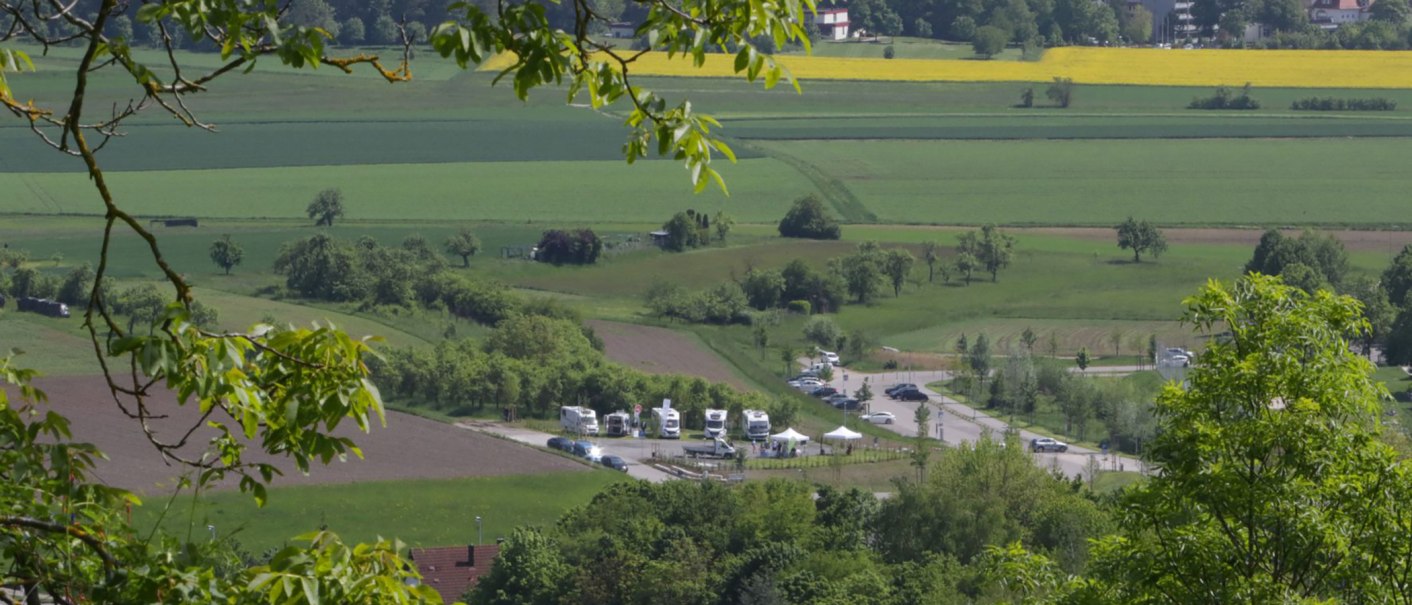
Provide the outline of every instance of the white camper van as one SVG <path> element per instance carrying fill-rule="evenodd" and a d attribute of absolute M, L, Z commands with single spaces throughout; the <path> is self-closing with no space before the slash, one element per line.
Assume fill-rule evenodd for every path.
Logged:
<path fill-rule="evenodd" d="M 654 423 L 657 428 L 657 433 L 659 438 L 668 439 L 679 439 L 681 435 L 680 413 L 676 410 L 668 407 L 652 408 Z"/>
<path fill-rule="evenodd" d="M 586 407 L 572 406 L 561 406 L 561 426 L 564 431 L 576 434 L 597 436 L 599 432 L 599 427 L 596 414 L 592 409 Z"/>
<path fill-rule="evenodd" d="M 766 412 L 758 410 L 743 410 L 741 429 L 751 441 L 768 439 L 770 433 L 771 427 L 768 415 Z"/>
<path fill-rule="evenodd" d="M 630 435 L 631 429 L 631 416 L 626 412 L 620 411 L 605 415 L 604 420 L 607 435 L 611 437 L 617 437 Z"/>
<path fill-rule="evenodd" d="M 707 409 L 705 412 L 705 434 L 707 438 L 725 437 L 727 430 L 727 410 L 715 409 Z"/>

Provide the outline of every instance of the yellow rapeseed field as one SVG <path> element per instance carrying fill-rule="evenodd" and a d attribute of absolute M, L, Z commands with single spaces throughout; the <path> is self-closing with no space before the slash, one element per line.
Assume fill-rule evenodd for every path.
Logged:
<path fill-rule="evenodd" d="M 1044 82 L 1056 77 L 1071 77 L 1076 83 L 1149 85 L 1238 86 L 1248 82 L 1259 87 L 1358 88 L 1412 88 L 1412 51 L 1339 51 L 1317 50 L 1296 51 L 1203 49 L 1199 50 L 1067 47 L 1048 50 L 1039 62 L 1000 61 L 873 59 L 800 56 L 779 56 L 777 60 L 800 80 L 1003 82 Z M 732 55 L 711 55 L 702 68 L 694 68 L 689 58 L 668 59 L 664 53 L 651 53 L 634 62 L 632 72 L 638 75 L 697 77 L 732 77 Z M 510 63 L 508 57 L 497 57 L 485 65 L 485 69 L 501 69 Z"/>

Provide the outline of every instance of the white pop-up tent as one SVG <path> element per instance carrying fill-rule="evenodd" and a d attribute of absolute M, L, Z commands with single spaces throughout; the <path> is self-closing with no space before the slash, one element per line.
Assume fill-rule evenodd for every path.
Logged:
<path fill-rule="evenodd" d="M 840 427 L 830 432 L 823 435 L 823 439 L 828 440 L 837 440 L 848 441 L 860 439 L 864 436 L 862 434 L 851 430 L 841 425 Z"/>
<path fill-rule="evenodd" d="M 807 435 L 797 432 L 791 427 L 783 432 L 771 436 L 771 440 L 777 442 L 786 442 L 793 441 L 800 444 L 807 443 L 811 440 Z"/>

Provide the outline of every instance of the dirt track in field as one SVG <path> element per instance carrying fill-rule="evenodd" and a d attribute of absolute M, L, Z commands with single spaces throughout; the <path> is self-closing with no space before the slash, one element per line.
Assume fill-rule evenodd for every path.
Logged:
<path fill-rule="evenodd" d="M 669 329 L 598 320 L 586 321 L 604 341 L 606 355 L 612 361 L 653 374 L 682 374 L 701 377 L 714 382 L 723 382 L 743 391 L 754 390 L 747 383 L 734 373 L 727 363 L 694 338 Z"/>
<path fill-rule="evenodd" d="M 1255 246 L 1266 229 L 1204 228 L 1163 228 L 1163 233 L 1170 244 L 1192 243 L 1203 244 L 1235 244 Z M 1351 251 L 1389 251 L 1394 254 L 1404 246 L 1412 243 L 1412 231 L 1323 230 L 1318 232 L 1335 236 Z M 1020 233 L 1038 233 L 1077 238 L 1110 241 L 1114 238 L 1114 230 L 1110 228 L 1072 228 L 1054 227 L 1050 228 L 1023 228 L 1013 230 Z M 1281 229 L 1285 235 L 1295 237 L 1302 233 L 1302 229 Z"/>
<path fill-rule="evenodd" d="M 386 427 L 376 427 L 364 435 L 349 423 L 340 427 L 335 434 L 351 438 L 363 450 L 363 460 L 350 455 L 346 461 L 333 460 L 326 466 L 313 462 L 308 476 L 300 474 L 290 461 L 256 452 L 248 453 L 247 460 L 273 463 L 285 473 L 274 480 L 274 486 L 343 483 L 408 479 L 426 479 L 527 474 L 587 469 L 580 463 L 513 442 L 407 414 L 388 411 Z M 97 463 L 96 478 L 108 484 L 140 492 L 166 491 L 182 468 L 166 465 L 152 445 L 145 440 L 137 422 L 123 415 L 106 392 L 101 376 L 41 379 L 35 384 L 48 394 L 50 407 L 69 417 L 74 440 L 93 443 L 110 458 Z M 167 393 L 154 402 L 154 408 L 171 417 L 150 421 L 160 439 L 175 439 L 200 417 L 196 407 L 175 405 L 175 397 Z M 212 429 L 197 431 L 189 441 L 199 447 L 215 433 Z M 179 451 L 194 456 L 197 448 L 189 447 Z"/>

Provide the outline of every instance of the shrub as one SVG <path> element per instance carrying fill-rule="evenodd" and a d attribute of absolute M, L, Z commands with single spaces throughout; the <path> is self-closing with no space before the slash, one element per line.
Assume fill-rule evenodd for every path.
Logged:
<path fill-rule="evenodd" d="M 778 231 L 782 237 L 817 239 L 840 239 L 841 229 L 836 220 L 829 215 L 822 202 L 812 194 L 797 200 L 778 225 Z"/>
<path fill-rule="evenodd" d="M 544 231 L 535 254 L 535 260 L 559 265 L 564 264 L 578 264 L 585 265 L 595 263 L 601 253 L 603 246 L 602 241 L 592 229 L 581 229 L 573 231 L 557 230 Z"/>
<path fill-rule="evenodd" d="M 1072 99 L 1074 85 L 1071 78 L 1054 77 L 1052 84 L 1046 89 L 1046 96 L 1059 107 L 1066 108 L 1070 106 Z"/>
<path fill-rule="evenodd" d="M 996 27 L 987 25 L 976 29 L 972 44 L 975 54 L 987 59 L 1003 51 L 1008 37 L 1006 32 Z"/>
<path fill-rule="evenodd" d="M 1242 90 L 1241 94 L 1236 97 L 1228 87 L 1218 87 L 1212 97 L 1194 99 L 1188 106 L 1189 109 L 1216 110 L 1253 110 L 1261 107 L 1258 101 L 1250 97 L 1251 86 L 1248 82 Z"/>
<path fill-rule="evenodd" d="M 793 300 L 788 302 L 786 309 L 790 312 L 801 314 L 806 316 L 811 314 L 811 305 L 809 301 L 805 300 Z"/>
<path fill-rule="evenodd" d="M 899 368 L 899 364 L 897 360 L 893 359 L 889 359 L 884 363 L 883 368 L 885 370 L 896 370 Z"/>
<path fill-rule="evenodd" d="M 1291 106 L 1291 110 L 1302 111 L 1394 111 L 1397 105 L 1395 101 L 1381 97 L 1365 99 L 1340 99 L 1328 97 L 1324 98 L 1312 97 L 1294 101 Z"/>
<path fill-rule="evenodd" d="M 884 48 L 884 52 L 883 54 L 885 59 L 893 59 L 895 56 L 895 50 L 893 45 L 889 45 Z"/>

